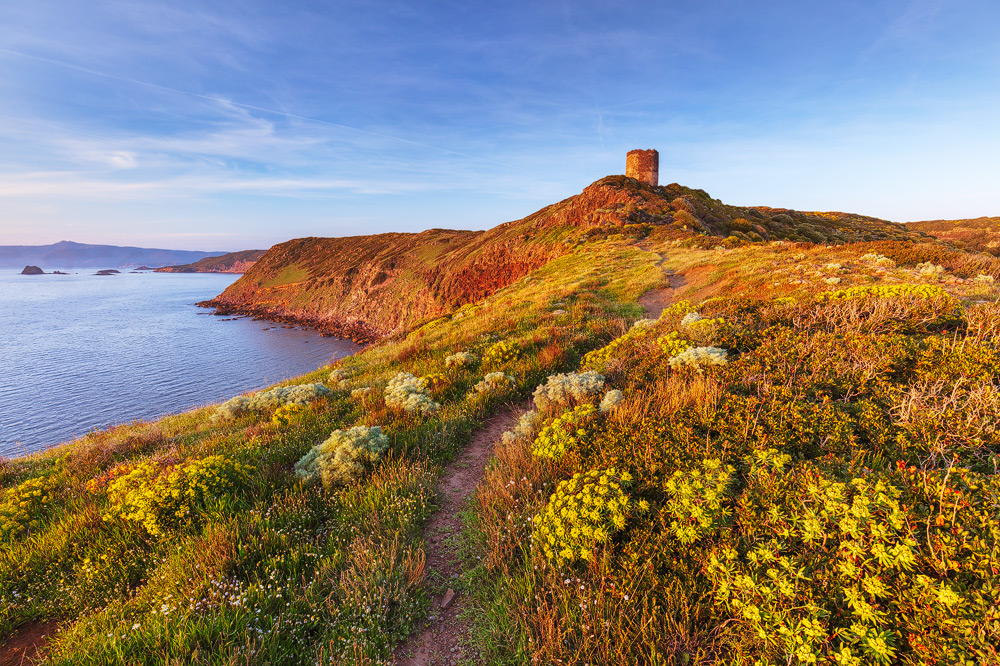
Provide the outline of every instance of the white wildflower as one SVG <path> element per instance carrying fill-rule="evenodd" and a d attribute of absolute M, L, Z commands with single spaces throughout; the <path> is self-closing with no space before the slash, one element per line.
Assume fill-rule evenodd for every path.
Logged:
<path fill-rule="evenodd" d="M 727 350 L 716 347 L 692 347 L 669 359 L 668 362 L 671 368 L 677 369 L 690 368 L 700 373 L 706 367 L 723 365 L 727 363 Z"/>
<path fill-rule="evenodd" d="M 623 395 L 622 391 L 615 389 L 609 391 L 604 395 L 599 408 L 601 412 L 605 413 L 609 412 L 618 406 L 623 399 Z"/>
<path fill-rule="evenodd" d="M 549 376 L 545 384 L 539 385 L 533 393 L 535 405 L 539 410 L 544 411 L 551 407 L 582 403 L 588 401 L 603 390 L 605 381 L 604 377 L 598 373 L 593 371 L 588 372 L 559 374 Z"/>

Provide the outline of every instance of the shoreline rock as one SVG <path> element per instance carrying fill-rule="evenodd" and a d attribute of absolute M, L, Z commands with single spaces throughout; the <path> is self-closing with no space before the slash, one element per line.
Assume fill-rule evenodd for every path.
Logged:
<path fill-rule="evenodd" d="M 361 322 L 345 322 L 332 319 L 321 319 L 289 314 L 275 309 L 259 306 L 228 303 L 214 299 L 195 303 L 199 307 L 214 309 L 213 315 L 231 317 L 235 315 L 250 317 L 256 320 L 265 320 L 281 324 L 301 326 L 318 332 L 324 337 L 335 337 L 351 341 L 360 345 L 367 345 L 382 339 L 382 336 Z"/>

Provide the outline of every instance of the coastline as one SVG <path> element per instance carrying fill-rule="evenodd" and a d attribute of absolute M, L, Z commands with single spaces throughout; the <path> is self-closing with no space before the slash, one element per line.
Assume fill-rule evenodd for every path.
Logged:
<path fill-rule="evenodd" d="M 279 309 L 258 305 L 235 304 L 216 298 L 195 303 L 199 307 L 216 310 L 212 314 L 216 316 L 245 316 L 257 320 L 271 321 L 277 323 L 298 325 L 318 332 L 324 337 L 334 337 L 363 346 L 379 341 L 384 337 L 362 322 L 349 322 L 292 314 Z"/>
<path fill-rule="evenodd" d="M 313 327 L 297 327 L 250 320 L 225 322 L 193 304 L 216 295 L 239 276 L 220 274 L 124 274 L 114 277 L 92 277 L 89 270 L 45 279 L 23 277 L 14 270 L 0 271 L 0 292 L 10 325 L 0 346 L 0 356 L 9 359 L 0 391 L 0 457 L 19 457 L 79 438 L 92 430 L 179 413 L 310 372 L 329 361 L 356 353 L 361 347 L 347 337 L 325 337 Z"/>

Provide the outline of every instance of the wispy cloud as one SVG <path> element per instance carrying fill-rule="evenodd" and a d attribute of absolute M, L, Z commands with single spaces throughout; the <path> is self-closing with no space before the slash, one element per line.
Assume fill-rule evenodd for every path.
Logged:
<path fill-rule="evenodd" d="M 302 197 L 311 198 L 348 194 L 371 195 L 393 195 L 406 193 L 440 191 L 443 187 L 433 184 L 379 180 L 352 180 L 293 178 L 228 178 L 217 175 L 197 176 L 193 175 L 132 182 L 105 180 L 82 177 L 74 172 L 35 172 L 13 175 L 0 175 L 0 198 L 30 198 L 55 195 L 68 199 L 87 199 L 111 202 L 133 199 L 147 199 L 152 196 L 164 198 L 233 193 L 269 196 Z"/>

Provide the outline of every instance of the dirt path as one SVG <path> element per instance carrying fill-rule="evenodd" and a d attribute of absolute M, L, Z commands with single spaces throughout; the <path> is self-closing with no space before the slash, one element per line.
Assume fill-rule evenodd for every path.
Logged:
<path fill-rule="evenodd" d="M 8 640 L 0 646 L 0 666 L 27 666 L 34 663 L 37 653 L 44 645 L 48 637 L 56 631 L 57 624 L 54 620 L 47 622 L 31 622 L 23 626 Z"/>
<path fill-rule="evenodd" d="M 664 309 L 676 300 L 676 290 L 686 285 L 685 277 L 681 274 L 669 273 L 667 276 L 668 286 L 662 288 L 649 290 L 638 299 L 639 304 L 643 306 L 646 312 L 646 317 L 655 319 L 658 318 Z"/>
<path fill-rule="evenodd" d="M 458 552 L 458 537 L 462 527 L 459 513 L 483 476 L 486 465 L 492 457 L 493 448 L 503 432 L 513 428 L 520 414 L 527 409 L 523 406 L 512 406 L 489 418 L 455 460 L 445 469 L 438 487 L 443 505 L 431 519 L 425 531 L 427 554 L 427 576 L 429 588 L 435 593 L 430 614 L 421 628 L 395 651 L 395 663 L 400 666 L 442 666 L 456 664 L 463 658 L 463 640 L 469 633 L 468 623 L 459 617 L 467 599 L 457 591 L 457 580 L 462 570 Z"/>

